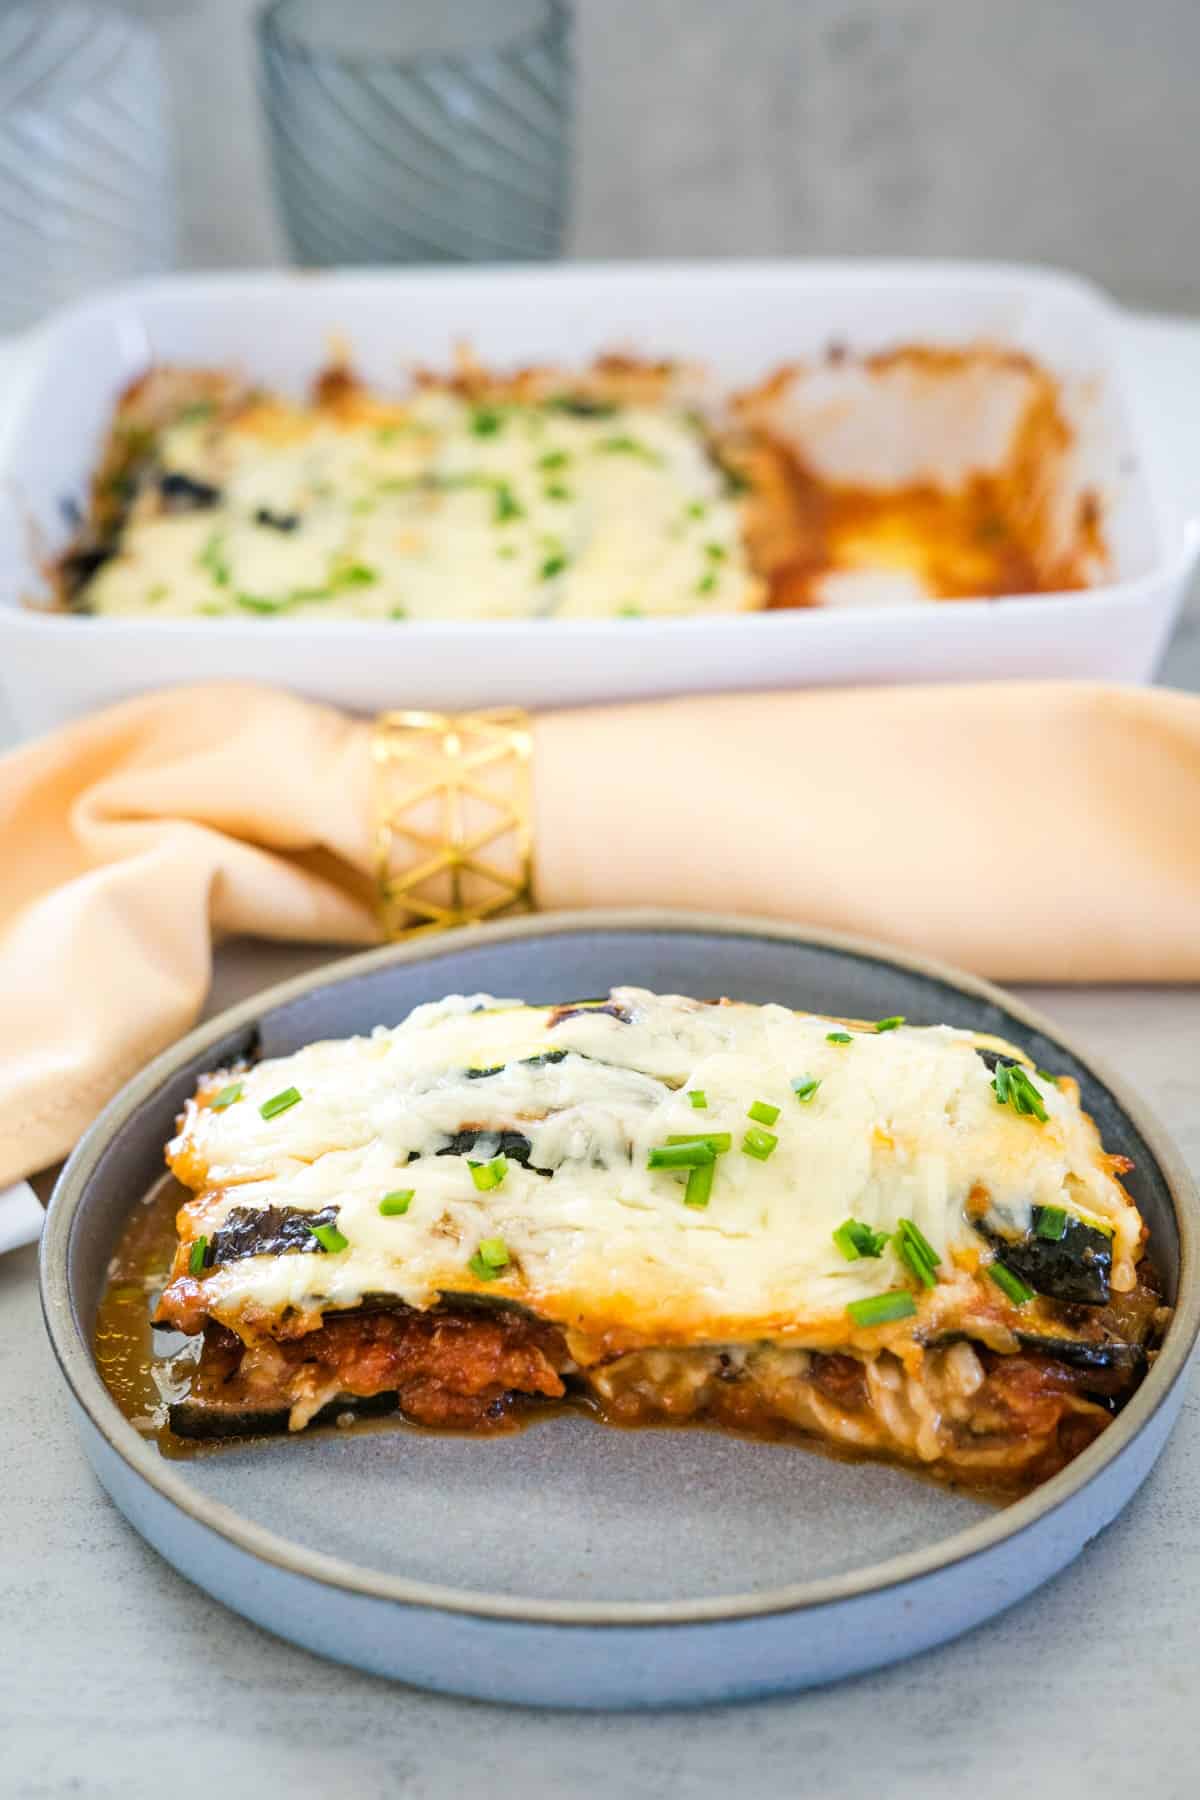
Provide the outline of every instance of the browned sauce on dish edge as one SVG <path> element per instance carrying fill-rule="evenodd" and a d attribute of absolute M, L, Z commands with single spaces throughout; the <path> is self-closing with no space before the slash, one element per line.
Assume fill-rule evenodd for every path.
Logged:
<path fill-rule="evenodd" d="M 110 1260 L 107 1283 L 97 1311 L 93 1346 L 102 1379 L 124 1417 L 168 1459 L 183 1460 L 230 1453 L 268 1438 L 183 1439 L 170 1430 L 168 1406 L 186 1395 L 203 1340 L 154 1330 L 149 1321 L 168 1277 L 176 1244 L 175 1214 L 190 1195 L 168 1174 L 134 1207 Z M 815 1437 L 773 1418 L 746 1430 L 710 1418 L 673 1421 L 648 1418 L 632 1423 L 607 1415 L 592 1399 L 575 1394 L 559 1401 L 538 1400 L 516 1405 L 488 1435 L 522 1430 L 535 1422 L 584 1411 L 613 1430 L 714 1430 L 754 1442 L 801 1448 L 838 1463 L 887 1462 L 892 1459 Z M 902 1461 L 897 1464 L 912 1476 L 999 1507 L 1022 1497 L 1010 1486 L 992 1490 Z M 348 1411 L 333 1425 L 310 1426 L 305 1435 L 321 1436 L 349 1429 L 356 1434 L 403 1431 L 429 1433 L 430 1427 L 410 1424 L 398 1413 L 380 1417 L 359 1417 Z M 480 1437 L 480 1433 L 438 1429 L 436 1435 Z"/>

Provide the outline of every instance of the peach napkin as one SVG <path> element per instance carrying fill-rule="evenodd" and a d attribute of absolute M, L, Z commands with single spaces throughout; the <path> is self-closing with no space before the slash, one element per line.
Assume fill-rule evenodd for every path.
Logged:
<path fill-rule="evenodd" d="M 885 938 L 1005 980 L 1182 981 L 1200 978 L 1200 698 L 1170 692 L 1033 683 L 718 696 L 544 714 L 534 723 L 535 894 L 543 909 L 642 904 L 756 913 Z M 208 987 L 213 937 L 231 932 L 364 946 L 379 936 L 372 905 L 369 724 L 263 688 L 219 684 L 148 696 L 83 721 L 0 760 L 0 1187 L 64 1155 L 99 1107 L 143 1062 L 194 1022 Z"/>

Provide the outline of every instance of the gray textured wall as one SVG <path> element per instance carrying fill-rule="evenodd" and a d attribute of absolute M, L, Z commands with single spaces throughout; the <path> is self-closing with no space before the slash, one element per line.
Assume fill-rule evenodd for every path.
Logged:
<path fill-rule="evenodd" d="M 1200 78 L 1200 0 L 690 0 L 578 0 L 579 132 L 571 245 L 575 255 L 937 253 L 1032 258 L 1079 268 L 1141 304 L 1200 311 L 1200 234 L 1196 230 L 1197 89 Z M 196 266 L 268 262 L 282 256 L 263 157 L 253 85 L 252 0 L 128 0 L 160 23 L 178 98 L 185 261 Z"/>

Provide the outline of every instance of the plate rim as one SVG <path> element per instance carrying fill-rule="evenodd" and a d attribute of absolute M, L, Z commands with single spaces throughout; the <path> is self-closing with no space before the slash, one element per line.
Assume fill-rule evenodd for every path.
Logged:
<path fill-rule="evenodd" d="M 1072 1501 L 1125 1452 L 1168 1399 L 1186 1369 L 1200 1329 L 1200 1193 L 1188 1167 L 1157 1115 L 1102 1060 L 1064 1035 L 1052 1020 L 995 984 L 932 957 L 870 938 L 738 913 L 710 913 L 658 908 L 533 913 L 480 926 L 432 933 L 340 958 L 305 974 L 271 985 L 199 1025 L 156 1057 L 119 1091 L 81 1138 L 54 1187 L 39 1250 L 39 1284 L 44 1322 L 57 1363 L 76 1403 L 110 1450 L 163 1501 L 238 1550 L 278 1571 L 359 1597 L 412 1608 L 510 1624 L 598 1629 L 724 1624 L 808 1611 L 909 1585 L 973 1561 L 1024 1536 Z M 75 1311 L 66 1274 L 71 1231 L 97 1162 L 114 1133 L 176 1069 L 215 1041 L 267 1012 L 314 992 L 398 963 L 419 962 L 476 945 L 599 931 L 676 933 L 766 939 L 848 954 L 938 981 L 996 1005 L 1062 1046 L 1106 1088 L 1151 1149 L 1172 1201 L 1180 1249 L 1177 1299 L 1161 1352 L 1132 1400 L 1101 1436 L 1056 1476 L 994 1514 L 923 1547 L 845 1572 L 761 1591 L 673 1601 L 583 1601 L 522 1598 L 390 1575 L 295 1543 L 192 1488 L 123 1417 L 104 1384 Z"/>

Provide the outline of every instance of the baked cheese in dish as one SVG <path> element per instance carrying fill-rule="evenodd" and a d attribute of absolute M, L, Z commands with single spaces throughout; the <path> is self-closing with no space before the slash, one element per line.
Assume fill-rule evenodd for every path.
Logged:
<path fill-rule="evenodd" d="M 402 1025 L 209 1077 L 189 1103 L 167 1161 L 193 1196 L 179 1214 L 179 1248 L 157 1320 L 207 1337 L 191 1400 L 177 1410 L 177 1429 L 202 1434 L 288 1421 L 295 1429 L 337 1405 L 389 1392 L 412 1419 L 482 1428 L 506 1418 L 519 1396 L 582 1394 L 614 1419 L 706 1417 L 758 1431 L 792 1426 L 847 1447 L 919 1460 L 966 1479 L 993 1482 L 1047 1472 L 1094 1435 L 1141 1370 L 1159 1305 L 1144 1254 L 1145 1227 L 1071 1082 L 1038 1073 L 1011 1047 L 950 1027 L 837 1021 L 769 1005 L 711 1003 L 620 987 L 607 1000 L 546 1008 L 461 995 L 418 1008 Z"/>
<path fill-rule="evenodd" d="M 769 608 L 916 604 L 1087 587 L 1107 570 L 1100 497 L 1072 487 L 1069 425 L 1056 379 L 1025 356 L 981 344 L 952 351 L 915 344 L 860 357 L 832 345 L 824 361 L 778 367 L 753 388 L 733 393 L 696 365 L 607 354 L 578 369 L 490 370 L 461 349 L 449 373 L 418 372 L 400 398 L 368 386 L 340 362 L 322 372 L 304 400 L 264 391 L 227 370 L 155 364 L 123 393 L 73 541 L 47 571 L 60 607 L 101 617 L 411 621 L 686 617 Z"/>
<path fill-rule="evenodd" d="M 549 381 L 515 390 L 426 382 L 403 405 L 378 402 L 348 379 L 329 382 L 314 404 L 300 405 L 215 384 L 208 398 L 187 399 L 190 389 L 168 379 L 136 398 L 133 418 L 149 413 L 143 460 L 124 470 L 132 486 L 111 554 L 91 571 L 77 597 L 96 615 L 269 617 L 274 615 L 402 619 L 591 618 L 741 610 L 763 604 L 766 586 L 750 566 L 735 489 L 716 457 L 704 422 L 661 377 L 631 392 L 609 380 L 598 392 L 563 392 Z"/>

